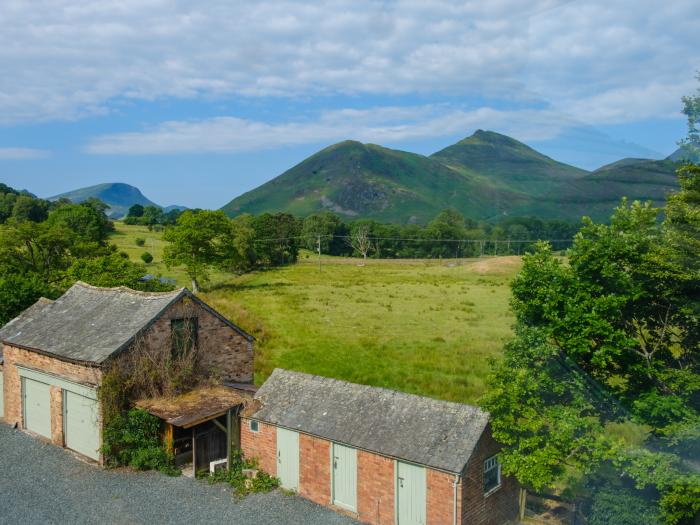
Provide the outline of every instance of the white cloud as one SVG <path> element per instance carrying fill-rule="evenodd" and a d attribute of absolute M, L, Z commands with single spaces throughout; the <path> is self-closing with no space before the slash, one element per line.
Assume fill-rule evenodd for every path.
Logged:
<path fill-rule="evenodd" d="M 547 140 L 555 137 L 565 128 L 576 124 L 565 116 L 549 110 L 524 110 L 504 111 L 486 107 L 470 111 L 437 105 L 425 105 L 412 107 L 380 107 L 360 110 L 346 109 L 322 112 L 316 119 L 279 123 L 268 123 L 232 117 L 220 117 L 203 120 L 165 122 L 153 128 L 137 132 L 110 134 L 97 137 L 87 145 L 86 152 L 96 154 L 135 155 L 205 153 L 229 153 L 269 149 L 298 144 L 328 143 L 349 138 L 366 142 L 393 143 L 460 134 L 479 127 L 498 130 L 526 141 Z"/>
<path fill-rule="evenodd" d="M 0 160 L 28 160 L 45 158 L 49 156 L 50 152 L 46 150 L 28 148 L 10 147 L 0 147 Z"/>
<path fill-rule="evenodd" d="M 92 2 L 61 0 L 4 0 L 0 16 L 0 124 L 74 118 L 109 112 L 120 99 L 152 100 L 172 97 L 186 99 L 245 97 L 300 97 L 344 94 L 477 96 L 506 99 L 537 100 L 592 123 L 625 122 L 643 115 L 662 117 L 679 106 L 678 94 L 700 66 L 698 62 L 700 4 L 695 0 L 678 0 L 662 5 L 656 0 L 566 2 L 561 0 L 419 1 L 326 0 L 310 3 L 276 0 L 258 2 L 135 0 Z"/>

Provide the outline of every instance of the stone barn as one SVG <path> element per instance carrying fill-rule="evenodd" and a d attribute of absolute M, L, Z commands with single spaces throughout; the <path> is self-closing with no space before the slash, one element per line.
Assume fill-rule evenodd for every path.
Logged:
<path fill-rule="evenodd" d="M 208 468 L 208 461 L 224 458 L 239 441 L 231 422 L 253 380 L 253 338 L 184 288 L 176 291 L 160 293 L 139 292 L 126 288 L 99 288 L 78 282 L 54 302 L 43 298 L 0 330 L 2 346 L 2 389 L 0 397 L 5 422 L 101 463 L 102 433 L 100 391 L 104 370 L 115 360 L 134 352 L 137 345 L 146 351 L 172 353 L 181 352 L 183 348 L 196 349 L 199 368 L 220 384 L 198 390 L 179 407 L 176 399 L 171 399 L 168 409 L 170 435 L 185 436 L 182 452 L 192 457 L 198 437 L 211 452 L 199 455 L 202 468 Z M 159 400 L 150 400 L 155 407 Z"/>
<path fill-rule="evenodd" d="M 262 469 L 280 478 L 282 486 L 316 502 L 375 525 L 498 525 L 517 522 L 519 487 L 514 479 L 502 476 L 497 456 L 500 447 L 492 438 L 487 414 L 473 406 L 448 402 L 296 372 L 276 369 L 255 395 L 255 402 L 243 411 L 241 425 L 241 447 L 246 458 L 257 458 Z"/>

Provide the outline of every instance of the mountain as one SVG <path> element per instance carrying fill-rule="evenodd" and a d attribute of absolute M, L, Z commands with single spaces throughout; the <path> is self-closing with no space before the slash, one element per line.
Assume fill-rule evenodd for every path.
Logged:
<path fill-rule="evenodd" d="M 597 221 L 606 221 L 614 209 L 625 196 L 630 202 L 636 200 L 644 201 L 651 200 L 657 206 L 663 205 L 667 194 L 679 188 L 676 173 L 679 164 L 670 160 L 656 160 L 627 158 L 604 166 L 584 176 L 557 186 L 535 202 L 519 209 L 514 210 L 514 214 L 527 215 L 536 215 L 543 218 L 579 218 L 586 215 Z"/>
<path fill-rule="evenodd" d="M 693 151 L 690 147 L 682 146 L 673 153 L 667 157 L 667 160 L 675 161 L 676 162 L 689 161 L 696 164 L 700 163 L 700 153 L 697 149 Z"/>
<path fill-rule="evenodd" d="M 668 192 L 677 189 L 676 174 L 677 164 L 672 160 L 624 159 L 590 172 L 559 162 L 510 137 L 490 131 L 477 130 L 473 135 L 427 157 L 416 154 L 353 141 L 346 141 L 325 148 L 268 182 L 234 199 L 222 208 L 230 216 L 246 213 L 256 214 L 281 211 L 303 216 L 322 210 L 330 210 L 348 218 L 372 218 L 380 221 L 400 223 L 413 222 L 424 223 L 449 206 L 474 219 L 493 219 L 505 215 L 517 216 L 528 215 L 575 220 L 586 214 L 597 220 L 607 220 L 621 198 L 650 200 L 660 205 Z"/>
<path fill-rule="evenodd" d="M 51 197 L 47 200 L 57 200 L 61 198 L 65 198 L 76 204 L 81 202 L 89 198 L 96 198 L 109 205 L 108 215 L 112 218 L 120 218 L 126 215 L 130 207 L 135 204 L 140 204 L 145 207 L 150 206 L 161 208 L 166 212 L 173 210 L 183 210 L 188 209 L 184 206 L 174 205 L 162 207 L 145 197 L 138 188 L 124 183 L 105 183 L 74 190 Z"/>
<path fill-rule="evenodd" d="M 478 130 L 473 135 L 462 140 L 457 143 L 431 155 L 431 157 L 454 169 L 479 174 L 487 179 L 493 184 L 535 196 L 555 188 L 560 183 L 570 181 L 586 175 L 586 171 L 554 160 L 540 153 L 521 142 L 504 135 L 488 131 Z"/>
<path fill-rule="evenodd" d="M 67 198 L 72 202 L 77 204 L 89 198 L 93 197 L 98 199 L 110 206 L 108 215 L 113 218 L 118 218 L 124 216 L 132 205 L 136 204 L 140 204 L 144 206 L 159 206 L 144 196 L 138 188 L 124 183 L 105 183 L 74 190 L 49 198 L 49 200 L 56 200 L 62 198 Z"/>
<path fill-rule="evenodd" d="M 480 170 L 481 164 L 474 169 L 458 155 L 459 150 L 445 151 L 430 157 L 353 141 L 339 142 L 320 151 L 263 185 L 234 199 L 222 208 L 229 215 L 282 211 L 303 216 L 322 210 L 329 210 L 349 218 L 372 218 L 380 221 L 406 223 L 413 222 L 425 223 L 442 210 L 449 207 L 456 208 L 466 216 L 479 219 L 501 215 L 516 207 L 528 204 L 532 200 L 524 182 L 517 180 L 518 173 L 509 181 L 512 166 L 518 164 L 519 156 L 534 165 L 541 163 L 556 180 L 566 180 L 583 171 L 554 161 L 503 135 L 481 132 L 479 138 L 483 142 L 493 141 L 499 143 L 506 139 L 513 142 L 502 172 Z M 454 147 L 468 152 L 472 144 L 463 141 Z M 557 166 L 561 166 L 561 174 L 557 174 Z"/>

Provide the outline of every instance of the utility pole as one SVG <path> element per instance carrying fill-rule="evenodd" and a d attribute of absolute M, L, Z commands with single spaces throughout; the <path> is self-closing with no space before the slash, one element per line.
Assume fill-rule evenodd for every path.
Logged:
<path fill-rule="evenodd" d="M 317 243 L 318 263 L 318 271 L 321 272 L 321 238 L 320 233 L 317 237 Z"/>

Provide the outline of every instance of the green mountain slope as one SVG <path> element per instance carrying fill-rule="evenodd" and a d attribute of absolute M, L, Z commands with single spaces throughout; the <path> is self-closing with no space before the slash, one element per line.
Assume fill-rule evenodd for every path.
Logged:
<path fill-rule="evenodd" d="M 678 189 L 676 171 L 678 164 L 669 160 L 632 159 L 628 158 L 606 165 L 583 177 L 560 185 L 549 192 L 536 202 L 515 210 L 513 214 L 528 215 L 536 215 L 543 218 L 568 218 L 577 219 L 585 215 L 597 221 L 606 221 L 614 209 L 623 197 L 627 197 L 630 202 L 636 200 L 644 201 L 651 200 L 657 206 L 663 205 L 667 194 Z"/>
<path fill-rule="evenodd" d="M 222 208 L 229 215 L 283 211 L 302 216 L 321 210 L 329 210 L 350 218 L 371 218 L 388 222 L 427 222 L 440 211 L 453 206 L 467 216 L 476 218 L 489 217 L 506 211 L 515 206 L 527 204 L 528 196 L 498 184 L 493 184 L 479 175 L 453 169 L 434 159 L 420 155 L 352 141 L 346 141 L 325 148 L 267 183 L 233 200 Z"/>
<path fill-rule="evenodd" d="M 537 197 L 561 183 L 587 175 L 587 171 L 556 161 L 540 153 L 521 142 L 507 136 L 494 132 L 478 130 L 473 135 L 462 140 L 457 143 L 431 155 L 431 157 L 453 168 L 479 174 L 488 179 L 490 183 Z"/>
<path fill-rule="evenodd" d="M 75 203 L 79 203 L 89 198 L 93 197 L 98 199 L 109 205 L 108 215 L 113 218 L 118 218 L 124 216 L 132 205 L 136 204 L 140 204 L 144 206 L 159 206 L 144 196 L 138 188 L 124 183 L 104 183 L 71 191 L 58 195 L 49 198 L 49 200 L 56 200 L 62 198 L 66 198 Z"/>
<path fill-rule="evenodd" d="M 578 220 L 585 214 L 599 220 L 606 220 L 624 195 L 633 200 L 651 200 L 660 206 L 668 192 L 677 189 L 676 173 L 677 164 L 670 160 L 624 159 L 590 172 L 556 161 L 516 140 L 501 134 L 479 130 L 471 136 L 428 157 L 352 141 L 343 142 L 324 149 L 265 184 L 233 200 L 222 208 L 230 215 L 283 211 L 302 216 L 321 210 L 330 210 L 349 218 L 371 218 L 388 222 L 427 222 L 445 207 L 453 207 L 466 216 L 477 219 L 495 219 L 504 215 L 523 215 Z"/>

